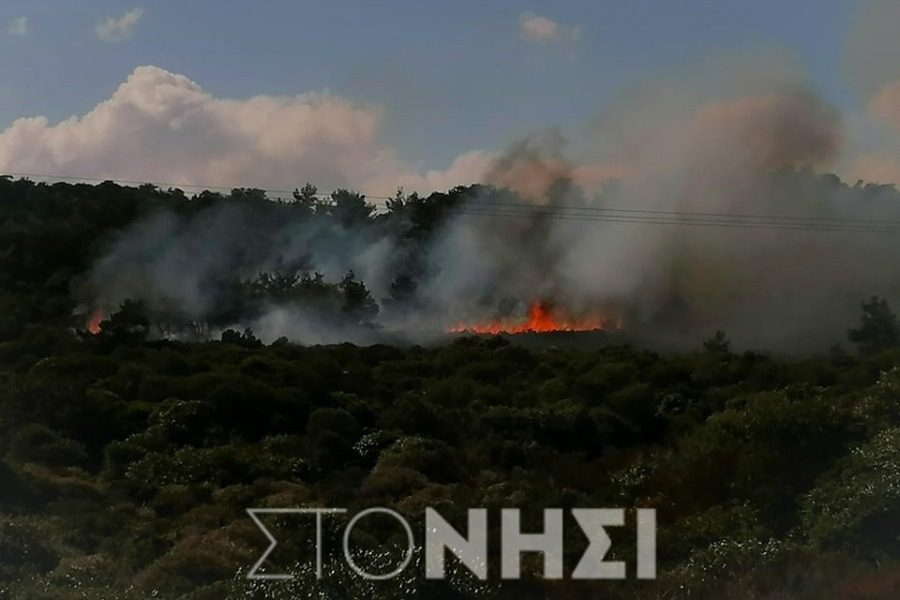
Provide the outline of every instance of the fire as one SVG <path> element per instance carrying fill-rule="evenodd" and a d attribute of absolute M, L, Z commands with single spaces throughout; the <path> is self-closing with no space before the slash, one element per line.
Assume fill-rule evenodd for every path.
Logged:
<path fill-rule="evenodd" d="M 504 333 L 511 334 L 557 332 L 593 331 L 613 328 L 621 330 L 621 320 L 595 314 L 576 318 L 566 315 L 551 303 L 546 301 L 534 301 L 530 305 L 526 321 L 506 319 L 480 323 L 460 324 L 450 328 L 448 332 L 457 333 L 490 334 L 495 335 Z"/>
<path fill-rule="evenodd" d="M 104 311 L 98 309 L 92 312 L 86 326 L 88 332 L 93 335 L 98 335 L 101 331 L 101 324 L 106 318 Z"/>

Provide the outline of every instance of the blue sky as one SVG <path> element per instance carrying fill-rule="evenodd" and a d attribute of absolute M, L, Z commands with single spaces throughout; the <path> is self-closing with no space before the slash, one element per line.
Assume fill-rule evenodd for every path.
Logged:
<path fill-rule="evenodd" d="M 536 127 L 559 125 L 571 131 L 599 112 L 631 85 L 714 54 L 774 47 L 785 49 L 805 68 L 826 100 L 843 107 L 857 102 L 842 81 L 841 59 L 844 38 L 858 8 L 853 0 L 709 0 L 551 1 L 515 2 L 452 0 L 410 1 L 186 0 L 145 2 L 45 0 L 5 0 L 0 6 L 0 74 L 0 129 L 21 116 L 45 115 L 52 121 L 83 114 L 108 97 L 136 66 L 148 64 L 186 75 L 217 97 L 242 98 L 259 94 L 293 94 L 320 89 L 386 108 L 385 140 L 426 165 L 445 163 L 469 148 L 499 148 Z M 144 9 L 129 38 L 113 43 L 98 39 L 96 24 L 135 8 Z M 523 39 L 520 28 L 524 12 L 547 17 L 562 27 L 561 39 L 540 42 Z M 15 36 L 7 29 L 19 17 L 27 18 L 27 34 Z"/>
<path fill-rule="evenodd" d="M 801 109 L 815 123 L 833 110 L 833 149 L 815 156 L 812 166 L 835 172 L 848 179 L 900 183 L 900 3 L 896 0 L 533 0 L 529 2 L 454 0 L 335 1 L 273 0 L 95 0 L 3 0 L 0 11 L 0 172 L 41 173 L 205 185 L 293 186 L 311 180 L 325 188 L 350 187 L 388 195 L 399 186 L 424 192 L 477 181 L 493 182 L 497 157 L 527 136 L 557 128 L 569 144 L 540 148 L 540 153 L 580 169 L 575 181 L 595 189 L 608 179 L 638 172 L 638 164 L 668 143 L 663 137 L 647 145 L 649 135 L 691 126 L 709 104 L 743 97 L 752 103 L 732 106 L 746 118 L 764 118 L 745 113 L 760 95 L 805 92 L 815 101 Z M 778 128 L 779 111 L 801 110 L 783 98 L 764 117 Z"/>

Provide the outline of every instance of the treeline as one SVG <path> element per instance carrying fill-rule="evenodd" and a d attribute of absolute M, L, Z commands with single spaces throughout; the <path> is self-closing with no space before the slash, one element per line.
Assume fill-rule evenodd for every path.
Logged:
<path fill-rule="evenodd" d="M 480 185 L 460 187 L 425 197 L 400 191 L 378 208 L 363 195 L 342 189 L 324 196 L 310 183 L 295 191 L 290 199 L 270 199 L 264 190 L 239 188 L 227 193 L 205 191 L 190 197 L 180 189 L 160 189 L 151 185 L 124 187 L 111 182 L 94 185 L 58 183 L 50 184 L 0 177 L 0 340 L 14 338 L 29 327 L 47 325 L 84 328 L 92 307 L 114 312 L 125 299 L 136 300 L 151 323 L 151 334 L 204 338 L 208 332 L 251 321 L 273 303 L 301 306 L 323 321 L 370 327 L 376 316 L 403 315 L 418 307 L 422 289 L 442 278 L 427 258 L 442 225 L 459 213 L 484 211 L 484 207 L 522 206 L 522 199 L 510 191 Z M 182 233 L 186 256 L 155 268 L 171 272 L 189 269 L 209 258 L 204 253 L 221 253 L 219 268 L 198 274 L 189 283 L 202 291 L 204 305 L 186 307 L 183 290 L 159 289 L 140 280 L 129 282 L 128 291 L 114 290 L 112 298 L 104 296 L 120 274 L 132 277 L 162 255 L 170 238 L 163 235 L 135 251 L 127 241 L 145 239 L 147 230 L 163 223 L 172 237 Z M 863 185 L 848 186 L 834 176 L 787 170 L 773 176 L 773 188 L 796 191 L 798 197 L 844 198 L 864 206 L 900 203 L 900 195 L 889 186 Z M 335 247 L 345 254 L 377 247 L 381 241 L 389 243 L 392 252 L 378 263 L 386 282 L 374 293 L 370 283 L 347 268 L 336 267 L 322 274 L 313 254 Z M 557 206 L 603 206 L 604 196 L 586 197 L 563 182 L 551 188 L 545 206 L 550 212 Z M 500 307 L 534 298 L 505 298 L 504 290 L 486 286 L 466 300 L 476 305 Z M 220 236 L 204 238 L 212 249 L 189 238 L 223 225 Z M 272 240 L 273 233 L 294 228 L 295 236 L 278 247 Z M 536 215 L 532 234 L 540 236 L 542 215 Z M 528 254 L 528 240 L 518 241 L 515 250 Z M 241 224 L 230 231 L 215 216 L 226 214 L 225 225 Z M 102 262 L 112 255 L 122 263 Z M 353 240 L 366 242 L 356 248 Z"/>
<path fill-rule="evenodd" d="M 447 193 L 435 193 L 425 198 L 400 191 L 380 211 L 362 195 L 342 189 L 323 197 L 310 183 L 295 192 L 291 200 L 271 199 L 260 189 L 234 189 L 228 194 L 206 191 L 190 197 L 178 189 L 162 190 L 151 185 L 124 187 L 111 182 L 94 185 L 60 183 L 50 184 L 0 177 L 0 339 L 15 337 L 30 325 L 84 326 L 84 315 L 72 316 L 85 302 L 95 300 L 84 290 L 85 276 L 91 267 L 130 226 L 162 214 L 175 215 L 189 223 L 216 210 L 238 209 L 249 224 L 249 235 L 265 239 L 276 226 L 286 223 L 315 223 L 322 231 L 332 227 L 368 229 L 407 243 L 409 259 L 392 284 L 392 301 L 409 302 L 415 290 L 415 277 L 420 274 L 416 251 L 458 205 L 472 198 L 512 199 L 511 193 L 482 186 L 458 187 Z M 207 329 L 227 323 L 259 299 L 313 300 L 314 309 L 365 319 L 372 316 L 373 303 L 364 284 L 350 272 L 327 282 L 300 256 L 290 264 L 279 265 L 269 272 L 240 277 L 231 271 L 220 281 L 206 282 L 222 300 L 198 324 L 196 316 L 184 315 L 175 299 L 156 307 L 144 306 L 164 329 Z"/>

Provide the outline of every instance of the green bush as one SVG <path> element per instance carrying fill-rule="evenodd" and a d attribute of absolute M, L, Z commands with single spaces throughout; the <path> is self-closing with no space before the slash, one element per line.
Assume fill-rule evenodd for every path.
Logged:
<path fill-rule="evenodd" d="M 57 433 L 42 425 L 36 424 L 30 424 L 19 429 L 13 437 L 10 447 L 10 457 L 21 462 L 31 462 L 51 466 L 85 466 L 88 462 L 88 454 L 82 445 L 73 440 L 63 438 Z"/>

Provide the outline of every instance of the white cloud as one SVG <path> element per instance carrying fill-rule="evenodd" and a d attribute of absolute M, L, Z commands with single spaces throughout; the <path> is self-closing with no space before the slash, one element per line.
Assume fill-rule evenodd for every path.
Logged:
<path fill-rule="evenodd" d="M 16 36 L 24 36 L 28 34 L 29 28 L 28 17 L 18 17 L 10 22 L 7 28 L 8 34 Z"/>
<path fill-rule="evenodd" d="M 99 39 L 106 42 L 120 42 L 131 38 L 133 34 L 134 29 L 144 14 L 144 10 L 140 8 L 134 8 L 117 17 L 111 16 L 100 22 L 95 27 L 95 31 Z"/>
<path fill-rule="evenodd" d="M 243 100 L 215 98 L 187 78 L 150 65 L 137 68 L 112 96 L 84 115 L 53 124 L 45 117 L 21 118 L 0 134 L 0 172 L 67 174 L 89 177 L 194 185 L 290 188 L 311 181 L 326 191 L 342 185 L 372 194 L 389 195 L 401 184 L 407 190 L 424 192 L 482 180 L 493 156 L 486 152 L 471 152 L 458 158 L 447 171 L 420 171 L 401 159 L 394 149 L 379 142 L 383 116 L 381 108 L 356 104 L 342 97 L 320 93 L 308 93 L 296 96 L 259 96 Z"/>
<path fill-rule="evenodd" d="M 526 41 L 532 43 L 573 42 L 580 40 L 581 31 L 579 27 L 568 27 L 546 17 L 526 12 L 519 16 L 519 28 L 520 36 Z"/>

